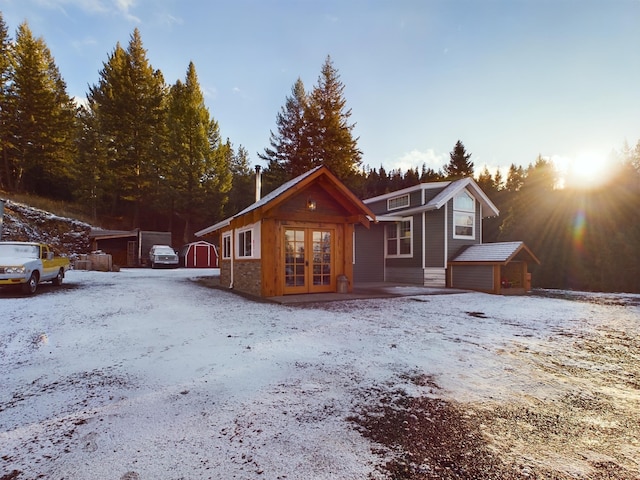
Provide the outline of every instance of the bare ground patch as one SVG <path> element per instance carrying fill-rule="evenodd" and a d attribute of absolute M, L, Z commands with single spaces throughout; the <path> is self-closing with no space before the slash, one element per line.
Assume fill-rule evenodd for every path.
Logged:
<path fill-rule="evenodd" d="M 433 388 L 428 396 L 411 396 L 401 389 L 380 389 L 376 400 L 360 407 L 356 414 L 349 418 L 363 436 L 371 440 L 373 451 L 383 458 L 383 474 L 394 479 L 545 479 L 640 480 L 640 339 L 636 335 L 605 327 L 588 336 L 565 335 L 568 341 L 537 349 L 522 345 L 507 354 L 509 360 L 529 372 L 540 387 L 539 391 L 516 392 L 513 401 L 466 403 L 442 399 L 433 379 L 427 384 Z M 414 373 L 408 379 L 425 379 Z"/>

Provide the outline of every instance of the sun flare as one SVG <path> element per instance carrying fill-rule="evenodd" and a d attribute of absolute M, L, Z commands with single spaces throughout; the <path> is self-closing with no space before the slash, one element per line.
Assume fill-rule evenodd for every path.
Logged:
<path fill-rule="evenodd" d="M 609 178 L 612 172 L 612 166 L 610 160 L 606 155 L 593 151 L 585 151 L 578 154 L 574 157 L 570 158 L 564 157 L 555 157 L 554 162 L 560 178 L 560 185 L 564 187 L 589 189 L 598 187 L 604 184 Z"/>

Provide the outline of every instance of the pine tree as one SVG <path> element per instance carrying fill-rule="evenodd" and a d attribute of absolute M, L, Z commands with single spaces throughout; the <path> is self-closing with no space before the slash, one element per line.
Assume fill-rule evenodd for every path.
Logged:
<path fill-rule="evenodd" d="M 160 190 L 162 203 L 172 205 L 185 223 L 183 238 L 185 242 L 190 241 L 193 219 L 203 207 L 203 198 L 207 192 L 220 191 L 226 193 L 229 189 L 227 176 L 229 176 L 226 160 L 226 147 L 221 145 L 218 123 L 212 120 L 204 101 L 193 62 L 189 63 L 184 83 L 179 80 L 170 89 L 167 114 L 169 160 L 167 164 L 168 168 L 158 170 L 164 186 Z"/>
<path fill-rule="evenodd" d="M 16 188 L 44 195 L 68 198 L 69 194 L 66 185 L 72 177 L 72 168 L 75 131 L 75 108 L 66 91 L 66 86 L 51 55 L 42 38 L 35 38 L 25 21 L 17 30 L 14 54 L 15 70 L 13 79 L 15 115 L 14 145 L 17 170 L 16 181 Z"/>
<path fill-rule="evenodd" d="M 250 167 L 248 153 L 244 147 L 240 146 L 237 151 L 233 155 L 231 161 L 230 169 L 232 176 L 232 185 L 229 194 L 229 200 L 225 208 L 225 212 L 224 217 L 228 217 L 237 213 L 251 204 L 255 201 L 255 174 Z"/>
<path fill-rule="evenodd" d="M 432 168 L 428 168 L 424 162 L 421 169 L 420 179 L 420 183 L 425 183 L 437 181 L 441 180 L 441 175 Z"/>
<path fill-rule="evenodd" d="M 345 86 L 340 80 L 340 76 L 331 59 L 328 55 L 321 71 L 317 85 L 312 92 L 310 101 L 311 133 L 314 164 L 325 164 L 339 179 L 349 184 L 352 177 L 356 174 L 361 163 L 362 153 L 357 146 L 357 138 L 353 138 L 352 134 L 355 124 L 349 124 L 351 109 L 346 109 L 346 100 L 343 95 Z"/>
<path fill-rule="evenodd" d="M 520 166 L 516 166 L 515 164 L 511 164 L 510 166 L 505 185 L 505 189 L 509 192 L 518 192 L 521 188 L 524 182 L 525 176 L 524 169 Z"/>
<path fill-rule="evenodd" d="M 13 119 L 13 101 L 11 84 L 13 73 L 12 59 L 13 54 L 7 26 L 0 11 L 0 143 L 1 153 L 2 157 L 0 169 L 0 188 L 4 188 L 8 190 L 14 190 L 14 183 L 15 165 L 12 157 L 14 124 Z"/>
<path fill-rule="evenodd" d="M 165 94 L 165 85 L 161 72 L 154 71 L 147 58 L 138 29 L 135 28 L 126 51 L 118 44 L 104 65 L 100 75 L 99 83 L 90 88 L 89 99 L 97 116 L 102 138 L 106 145 L 110 163 L 108 167 L 111 173 L 110 183 L 114 186 L 114 207 L 122 202 L 129 205 L 133 228 L 140 226 L 140 206 L 142 202 L 149 199 L 156 188 L 156 177 L 160 164 L 164 161 L 163 152 L 165 123 L 163 105 Z"/>
<path fill-rule="evenodd" d="M 484 193 L 491 197 L 497 190 L 495 185 L 494 180 L 487 166 L 485 166 L 479 175 L 477 179 L 477 183 Z"/>
<path fill-rule="evenodd" d="M 450 152 L 450 162 L 444 166 L 444 171 L 445 177 L 449 180 L 454 180 L 466 177 L 472 177 L 474 173 L 474 164 L 470 160 L 471 154 L 467 153 L 463 144 L 460 140 L 458 140 L 452 152 Z"/>
<path fill-rule="evenodd" d="M 339 178 L 348 183 L 356 183 L 362 154 L 357 147 L 357 140 L 352 137 L 353 124 L 349 124 L 351 110 L 346 109 L 346 101 L 343 96 L 344 88 L 330 58 L 328 56 L 318 80 L 318 84 L 308 96 L 302 82 L 299 78 L 292 88 L 292 94 L 286 100 L 285 105 L 276 117 L 277 133 L 271 132 L 270 145 L 259 157 L 269 163 L 264 176 L 267 182 L 267 191 L 276 187 L 285 181 L 320 165 L 325 165 Z"/>
<path fill-rule="evenodd" d="M 274 188 L 280 184 L 305 172 L 312 168 L 315 164 L 310 147 L 308 117 L 309 101 L 302 81 L 299 77 L 291 89 L 291 96 L 287 97 L 284 105 L 276 116 L 277 134 L 271 131 L 270 140 L 271 148 L 266 148 L 264 154 L 258 154 L 259 158 L 268 161 L 268 176 Z"/>
<path fill-rule="evenodd" d="M 77 200 L 89 206 L 91 211 L 91 217 L 95 223 L 98 218 L 98 212 L 105 211 L 109 203 L 109 194 L 110 190 L 109 175 L 107 156 L 100 134 L 100 130 L 94 110 L 90 106 L 80 106 L 77 117 L 79 126 L 76 141 L 78 153 L 76 160 L 76 177 L 81 181 L 77 181 L 74 195 Z"/>

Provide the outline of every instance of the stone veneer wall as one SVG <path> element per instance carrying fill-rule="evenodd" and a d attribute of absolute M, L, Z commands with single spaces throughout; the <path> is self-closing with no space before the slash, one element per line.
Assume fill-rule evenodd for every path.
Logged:
<path fill-rule="evenodd" d="M 255 296 L 261 296 L 261 260 L 249 260 L 237 261 L 234 262 L 234 289 Z"/>
<path fill-rule="evenodd" d="M 230 268 L 231 262 L 227 259 L 224 260 L 220 259 L 220 286 L 224 288 L 228 288 L 230 284 Z"/>

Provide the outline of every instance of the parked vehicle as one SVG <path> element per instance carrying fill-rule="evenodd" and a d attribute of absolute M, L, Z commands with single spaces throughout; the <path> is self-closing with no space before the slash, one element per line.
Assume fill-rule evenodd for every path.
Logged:
<path fill-rule="evenodd" d="M 35 294 L 39 283 L 50 281 L 54 285 L 58 286 L 62 284 L 65 274 L 69 267 L 69 258 L 56 256 L 48 245 L 35 242 L 0 242 L 0 286 L 21 286 L 23 293 L 28 294 Z"/>
<path fill-rule="evenodd" d="M 153 245 L 149 252 L 149 260 L 151 268 L 161 267 L 162 266 L 175 268 L 179 266 L 179 259 L 178 255 L 173 248 L 167 245 Z"/>

